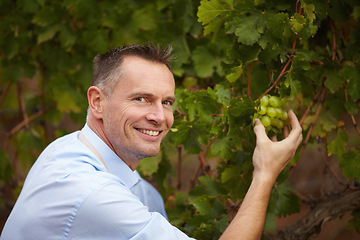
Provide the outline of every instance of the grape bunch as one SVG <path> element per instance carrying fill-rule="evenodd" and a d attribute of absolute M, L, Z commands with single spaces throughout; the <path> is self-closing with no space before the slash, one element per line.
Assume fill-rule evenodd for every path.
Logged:
<path fill-rule="evenodd" d="M 286 110 L 289 106 L 289 105 L 286 99 L 277 97 L 278 96 L 264 95 L 260 100 L 260 105 L 257 112 L 254 117 L 259 118 L 262 123 L 266 129 L 266 131 L 272 131 L 276 133 L 284 127 L 288 122 L 288 115 Z"/>

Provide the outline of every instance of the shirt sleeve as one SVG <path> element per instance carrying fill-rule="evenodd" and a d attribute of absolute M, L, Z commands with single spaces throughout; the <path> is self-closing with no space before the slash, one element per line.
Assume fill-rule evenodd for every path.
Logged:
<path fill-rule="evenodd" d="M 148 182 L 144 179 L 135 171 L 136 173 L 139 177 L 141 179 L 138 184 L 136 184 L 132 187 L 130 189 L 131 192 L 138 197 L 143 204 L 148 207 L 150 212 L 157 212 L 161 214 L 164 218 L 168 220 L 168 218 L 165 210 L 164 203 L 163 199 L 158 191 Z"/>
<path fill-rule="evenodd" d="M 78 207 L 74 209 L 73 213 L 68 225 L 68 230 L 65 234 L 65 239 L 110 240 L 132 239 L 151 240 L 155 239 L 159 240 L 178 239 L 180 240 L 191 239 L 178 229 L 170 224 L 162 215 L 156 212 L 149 212 L 148 207 L 144 206 L 138 198 L 128 189 L 119 183 L 111 182 L 98 187 L 86 196 L 79 202 Z"/>

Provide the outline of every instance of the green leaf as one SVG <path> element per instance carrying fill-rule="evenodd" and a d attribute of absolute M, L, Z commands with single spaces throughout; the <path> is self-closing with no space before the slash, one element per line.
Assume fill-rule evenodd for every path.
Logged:
<path fill-rule="evenodd" d="M 217 33 L 217 32 L 220 27 L 223 21 L 219 19 L 221 18 L 228 14 L 231 10 L 232 6 L 232 1 L 228 0 L 227 1 L 215 0 L 201 0 L 197 15 L 198 17 L 198 21 L 201 22 L 204 27 L 204 34 L 206 35 L 212 33 Z"/>
<path fill-rule="evenodd" d="M 284 85 L 291 90 L 289 98 L 292 99 L 301 91 L 301 85 L 299 80 L 297 80 L 295 74 L 294 75 L 291 71 L 288 75 L 287 73 L 284 83 Z"/>
<path fill-rule="evenodd" d="M 230 100 L 231 94 L 230 89 L 226 88 L 225 86 L 221 84 L 217 84 L 214 89 L 216 97 L 217 97 L 218 102 L 222 103 L 224 105 L 228 105 Z"/>
<path fill-rule="evenodd" d="M 199 213 L 199 214 L 204 215 L 204 216 L 213 218 L 212 209 L 212 207 L 208 198 L 206 197 L 200 197 L 202 198 L 198 198 L 193 204 L 196 209 Z"/>
<path fill-rule="evenodd" d="M 356 113 L 360 110 L 359 109 L 356 103 L 354 102 L 346 102 L 345 104 L 345 108 L 347 111 L 349 113 L 353 115 L 358 114 Z"/>
<path fill-rule="evenodd" d="M 239 79 L 243 72 L 243 69 L 241 64 L 240 66 L 232 68 L 232 72 L 226 76 L 226 78 L 230 83 L 234 83 L 235 81 Z"/>
<path fill-rule="evenodd" d="M 281 182 L 283 183 L 276 184 L 273 189 L 271 194 L 271 198 L 270 201 L 274 201 L 274 211 L 277 216 L 282 217 L 296 213 L 300 211 L 300 205 L 298 196 L 293 193 L 293 189 L 290 183 L 286 182 Z"/>
<path fill-rule="evenodd" d="M 303 15 L 299 16 L 296 12 L 290 19 L 290 23 L 292 27 L 294 32 L 297 33 L 301 32 L 301 31 L 303 28 L 306 22 L 306 21 Z"/>
<path fill-rule="evenodd" d="M 34 16 L 32 20 L 33 23 L 35 24 L 43 27 L 46 26 L 53 24 L 58 20 L 57 17 L 57 13 L 54 6 L 47 6 L 43 8 L 42 7 L 41 11 L 37 12 Z M 59 9 L 56 10 L 59 11 Z"/>
<path fill-rule="evenodd" d="M 137 169 L 144 175 L 146 176 L 150 176 L 154 174 L 158 169 L 159 164 L 161 160 L 161 154 L 156 155 L 158 156 L 145 158 L 141 160 Z"/>
<path fill-rule="evenodd" d="M 75 35 L 67 28 L 68 27 L 62 26 L 60 32 L 60 38 L 61 44 L 64 49 L 69 50 L 75 43 L 76 39 Z"/>
<path fill-rule="evenodd" d="M 210 150 L 211 154 L 214 156 L 219 156 L 224 159 L 230 159 L 230 158 L 233 154 L 232 149 L 233 151 L 233 144 L 231 144 L 231 140 L 229 137 L 225 137 L 225 138 L 220 139 L 211 145 Z"/>
<path fill-rule="evenodd" d="M 269 30 L 272 34 L 272 36 L 277 37 L 275 38 L 281 39 L 289 37 L 288 35 L 290 28 L 289 17 L 288 13 L 284 13 L 283 12 L 279 13 L 273 14 L 270 13 L 265 15 L 266 21 L 266 25 Z"/>
<path fill-rule="evenodd" d="M 304 12 L 309 20 L 310 23 L 314 23 L 313 22 L 316 18 L 315 12 L 315 8 L 314 4 L 304 4 L 302 7 L 304 11 Z"/>
<path fill-rule="evenodd" d="M 332 92 L 330 93 L 334 93 L 338 91 L 342 85 L 343 79 L 338 72 L 331 71 L 327 71 L 325 74 L 326 77 L 325 86 Z"/>
<path fill-rule="evenodd" d="M 353 99 L 359 99 L 360 97 L 360 76 L 359 72 L 356 68 L 355 66 L 350 65 L 350 63 L 347 63 L 340 72 L 339 75 L 341 76 L 339 76 L 346 84 L 347 82 L 347 92 L 350 98 L 351 97 Z"/>
<path fill-rule="evenodd" d="M 359 164 L 360 160 L 360 153 L 358 150 L 352 149 L 351 151 L 344 153 L 340 159 L 340 163 L 339 165 L 341 169 L 342 167 L 342 171 L 345 177 L 349 179 L 360 178 L 360 166 Z"/>
<path fill-rule="evenodd" d="M 155 6 L 152 4 L 148 4 L 148 5 L 141 9 L 135 11 L 132 17 L 132 20 L 131 25 L 137 29 L 139 29 L 149 31 L 154 29 L 157 27 Z"/>
<path fill-rule="evenodd" d="M 212 76 L 214 72 L 216 67 L 219 67 L 221 61 L 212 54 L 207 47 L 203 46 L 197 46 L 193 53 L 192 60 L 193 58 L 195 70 L 198 76 L 202 78 L 204 78 Z"/>
<path fill-rule="evenodd" d="M 218 182 L 213 178 L 209 176 L 202 176 L 198 178 L 200 182 L 206 188 L 208 197 L 209 196 L 217 196 L 221 195 L 226 194 L 226 191 L 224 187 Z"/>
<path fill-rule="evenodd" d="M 243 97 L 245 98 L 232 98 L 230 102 L 229 110 L 229 114 L 232 118 L 235 122 L 236 121 L 239 127 L 242 126 L 250 124 L 252 120 L 252 117 L 256 111 L 256 104 L 249 98 Z"/>
<path fill-rule="evenodd" d="M 3 181 L 7 181 L 11 180 L 11 179 L 13 172 L 9 157 L 6 151 L 2 149 L 0 149 L 0 184 L 2 180 Z"/>
<path fill-rule="evenodd" d="M 62 26 L 63 25 L 58 24 L 56 25 L 48 26 L 38 35 L 37 40 L 37 44 L 41 44 L 42 43 L 50 40 L 54 38 L 55 34 L 59 32 L 61 30 Z"/>
<path fill-rule="evenodd" d="M 64 91 L 61 89 L 54 89 L 54 97 L 57 101 L 57 109 L 61 112 L 68 113 L 72 112 L 79 113 L 81 109 L 78 104 L 75 97 L 77 93 L 70 91 Z"/>
<path fill-rule="evenodd" d="M 184 145 L 185 150 L 189 153 L 192 154 L 198 154 L 201 150 L 201 148 L 199 144 L 199 141 L 206 142 L 207 138 L 208 131 L 204 124 L 195 124 L 192 122 L 183 122 L 176 126 L 178 131 L 173 135 L 176 137 L 175 142 L 176 145 Z"/>
<path fill-rule="evenodd" d="M 40 6 L 36 3 L 39 1 L 33 0 L 18 0 L 17 2 L 16 0 L 17 7 L 21 9 L 26 13 L 33 13 L 37 12 Z"/>
<path fill-rule="evenodd" d="M 234 33 L 238 38 L 238 42 L 247 45 L 252 45 L 258 41 L 262 33 L 264 33 L 265 21 L 263 14 L 257 12 L 253 12 L 248 15 L 240 15 L 236 16 L 232 19 L 226 22 L 225 25 L 226 30 L 230 33 Z"/>
<path fill-rule="evenodd" d="M 311 136 L 316 137 L 321 137 L 326 136 L 327 133 L 337 128 L 337 120 L 332 116 L 330 112 L 326 111 L 321 111 L 312 132 Z M 308 128 L 313 121 L 314 119 L 314 115 L 310 115 L 305 119 L 304 126 L 303 124 L 304 129 L 308 129 Z"/>
<path fill-rule="evenodd" d="M 277 231 L 276 216 L 276 215 L 277 214 L 269 212 L 271 213 L 267 213 L 266 216 L 265 220 L 264 229 L 268 231 L 273 232 Z"/>
<path fill-rule="evenodd" d="M 105 30 L 96 30 L 92 31 L 83 31 L 83 42 L 92 50 L 97 53 L 101 53 L 107 50 L 108 46 L 108 32 Z"/>

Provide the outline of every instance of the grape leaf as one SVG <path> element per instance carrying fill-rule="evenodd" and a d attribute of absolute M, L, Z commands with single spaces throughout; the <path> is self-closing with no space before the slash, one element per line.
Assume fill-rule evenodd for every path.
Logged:
<path fill-rule="evenodd" d="M 255 12 L 250 13 L 252 14 L 246 15 L 238 15 L 234 17 L 230 20 L 225 23 L 225 29 L 230 33 L 234 33 L 238 37 L 238 41 L 243 44 L 248 45 L 252 45 L 257 42 L 260 37 L 263 32 L 264 34 L 265 20 L 263 14 Z"/>
<path fill-rule="evenodd" d="M 348 179 L 359 178 L 360 178 L 360 164 L 359 166 L 360 158 L 360 152 L 357 150 L 353 149 L 343 154 L 341 158 L 339 159 L 340 163 L 339 165 L 341 169 L 342 168 L 344 176 L 348 178 Z"/>
<path fill-rule="evenodd" d="M 204 31 L 205 35 L 209 34 L 213 32 L 216 33 L 220 27 L 223 21 L 220 19 L 223 17 L 231 11 L 232 5 L 232 1 L 228 0 L 224 1 L 218 0 L 202 0 L 199 5 L 198 10 L 197 17 L 198 15 L 198 21 L 201 22 L 204 27 Z"/>
<path fill-rule="evenodd" d="M 216 67 L 219 67 L 221 61 L 212 54 L 207 47 L 203 46 L 197 46 L 197 48 L 193 51 L 193 55 L 192 58 L 194 62 L 195 68 L 195 70 L 198 76 L 204 78 L 209 77 L 213 74 Z"/>
<path fill-rule="evenodd" d="M 283 183 L 276 184 L 273 189 L 271 195 L 270 201 L 274 202 L 273 208 L 276 215 L 280 217 L 284 217 L 286 216 L 300 211 L 300 207 L 299 198 L 293 193 L 293 189 L 290 183 L 286 182 L 281 182 Z"/>

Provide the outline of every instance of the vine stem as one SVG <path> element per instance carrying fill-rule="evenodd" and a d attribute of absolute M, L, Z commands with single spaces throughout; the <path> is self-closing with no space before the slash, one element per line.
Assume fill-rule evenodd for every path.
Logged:
<path fill-rule="evenodd" d="M 324 90 L 325 92 L 325 86 L 323 85 L 321 89 L 317 92 L 312 101 L 308 107 L 300 120 L 300 122 L 299 122 L 301 126 L 302 126 L 306 118 L 309 114 L 310 113 L 313 106 L 317 103 L 318 99 L 322 93 Z M 322 81 L 324 84 L 324 82 L 326 78 L 324 77 Z"/>
<path fill-rule="evenodd" d="M 43 109 L 32 115 L 26 120 L 24 120 L 19 123 L 7 133 L 6 134 L 6 138 L 4 142 L 4 149 L 7 148 L 9 142 L 12 135 L 13 135 L 17 132 L 22 128 L 37 118 L 43 115 L 47 110 L 48 109 Z"/>
<path fill-rule="evenodd" d="M 8 84 L 5 89 L 1 96 L 0 101 L 0 108 L 1 106 L 2 105 L 4 101 L 6 96 L 10 90 L 10 89 L 12 85 L 12 83 L 8 83 Z"/>
<path fill-rule="evenodd" d="M 22 112 L 24 122 L 26 129 L 29 129 L 28 119 L 28 115 L 26 110 L 26 106 L 20 83 L 18 82 L 16 86 L 17 86 L 17 90 L 18 100 L 21 112 Z"/>
<path fill-rule="evenodd" d="M 213 175 L 211 171 L 210 167 L 207 163 L 204 156 L 203 152 L 200 152 L 198 155 L 199 162 L 194 174 L 192 178 L 191 177 L 190 185 L 192 189 L 195 184 L 195 182 L 201 170 L 207 174 L 207 175 L 211 176 Z"/>
<path fill-rule="evenodd" d="M 341 179 L 340 177 L 334 170 L 330 165 L 329 161 L 327 145 L 328 145 L 326 137 L 324 142 L 325 148 L 325 153 L 322 154 L 324 161 L 326 167 L 336 179 L 339 184 L 348 188 L 349 187 L 348 184 L 344 183 Z"/>
<path fill-rule="evenodd" d="M 182 176 L 181 175 L 182 157 L 182 150 L 181 146 L 178 146 L 177 149 L 178 160 L 177 165 L 177 183 L 176 187 L 178 191 L 179 190 L 181 189 Z"/>
<path fill-rule="evenodd" d="M 212 176 L 212 173 L 210 167 L 207 163 L 204 156 L 203 152 L 200 152 L 199 155 L 199 159 L 202 165 L 204 172 L 206 172 L 207 175 Z"/>
<path fill-rule="evenodd" d="M 201 169 L 202 164 L 203 163 L 199 162 L 196 169 L 194 174 L 192 178 L 191 179 L 190 183 L 190 187 L 193 188 L 195 184 L 195 182 L 199 173 Z"/>
<path fill-rule="evenodd" d="M 250 98 L 250 82 L 251 78 L 252 64 L 253 63 L 252 61 L 249 65 L 248 75 L 247 86 L 247 97 Z"/>
<path fill-rule="evenodd" d="M 318 106 L 313 120 L 309 127 L 309 129 L 306 136 L 305 140 L 304 140 L 301 148 L 299 152 L 300 156 L 301 156 L 304 150 L 305 149 L 311 135 L 313 129 L 316 123 L 322 108 L 323 103 L 326 95 L 326 88 L 324 88 L 323 92 L 322 90 L 322 95 Z"/>
<path fill-rule="evenodd" d="M 350 116 L 352 120 L 353 125 L 355 128 L 358 134 L 360 135 L 360 130 L 356 122 L 354 115 L 349 113 Z M 344 83 L 343 82 L 343 86 L 345 97 L 346 102 L 348 103 L 348 97 L 346 87 Z"/>

